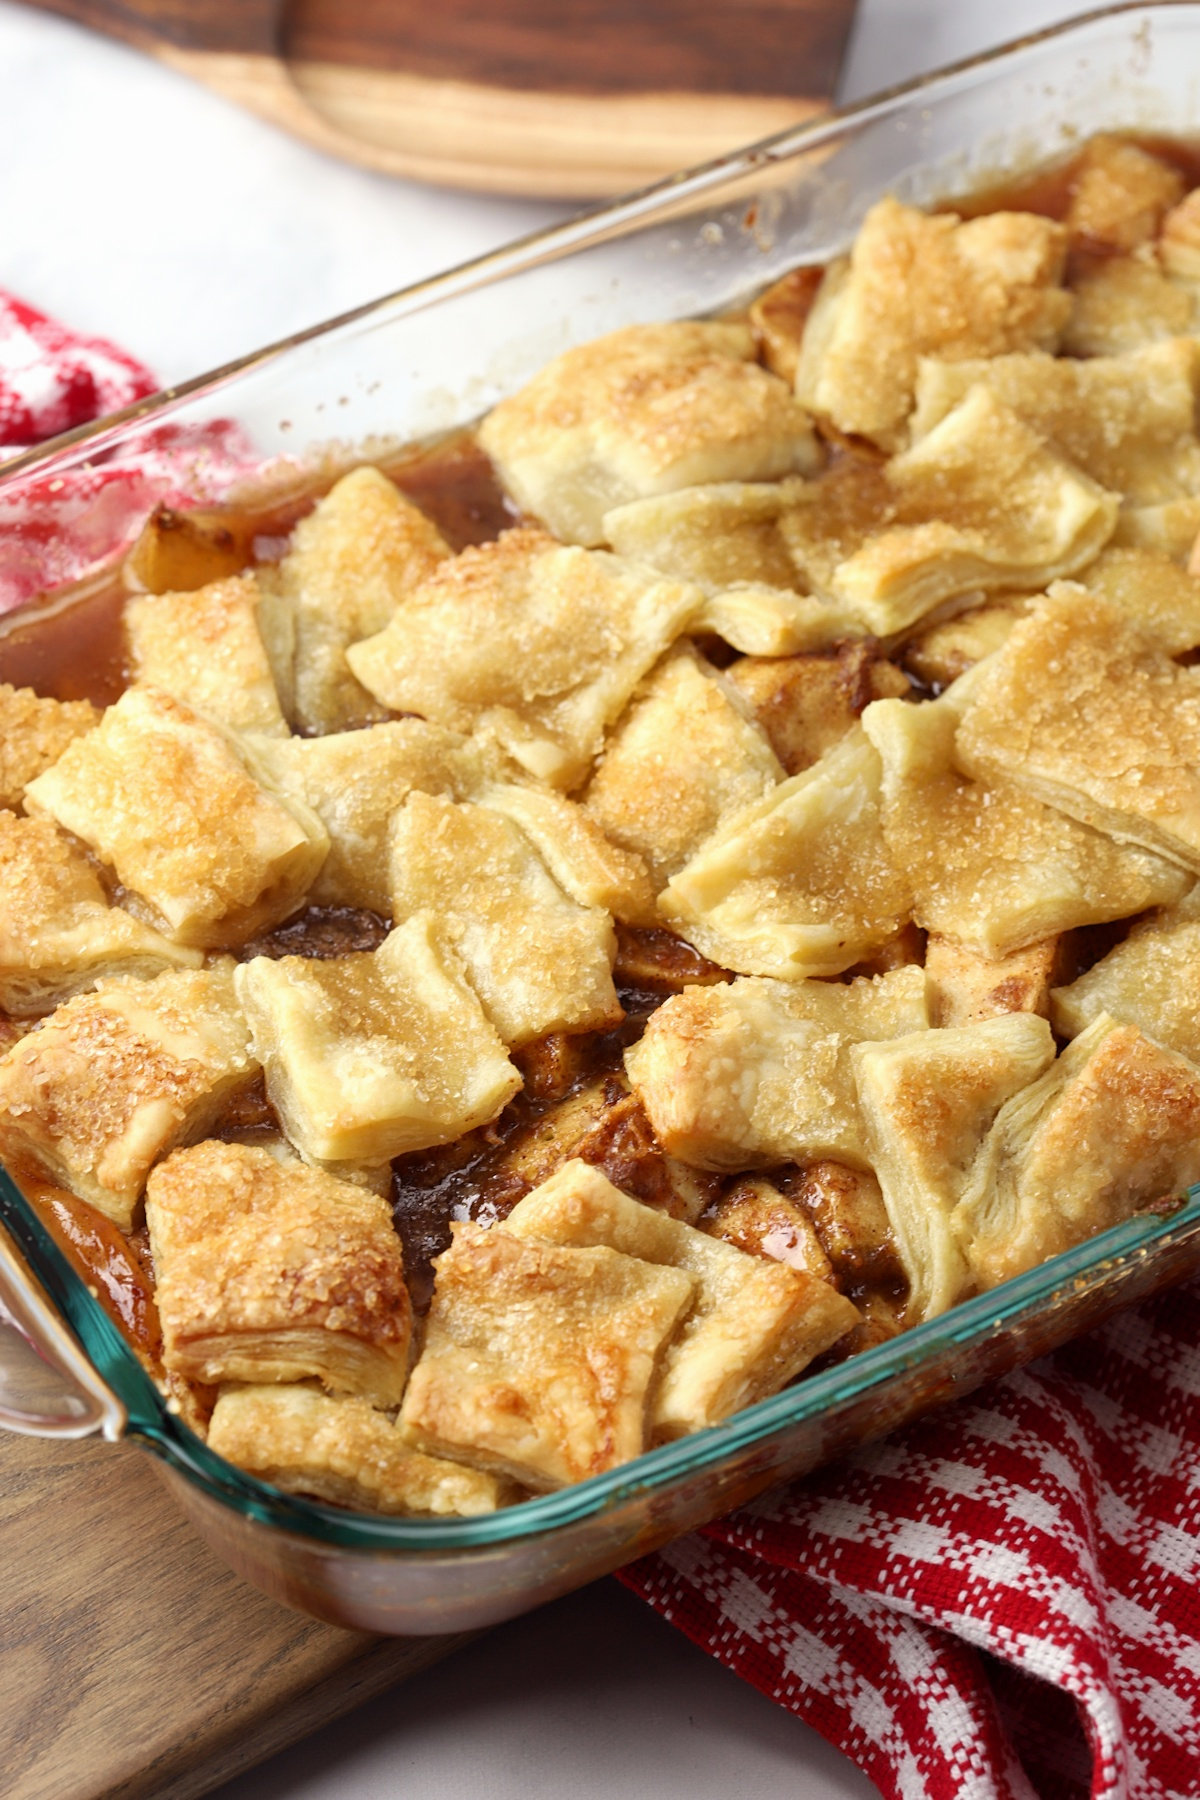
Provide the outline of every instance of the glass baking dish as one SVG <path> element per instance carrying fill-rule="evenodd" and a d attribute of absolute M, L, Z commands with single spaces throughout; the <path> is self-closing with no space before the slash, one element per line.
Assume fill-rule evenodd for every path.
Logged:
<path fill-rule="evenodd" d="M 0 478 L 0 521 L 16 519 L 65 474 L 105 466 L 158 426 L 240 431 L 269 487 L 358 447 L 358 455 L 466 424 L 563 348 L 628 322 L 721 312 L 801 261 L 821 261 L 844 248 L 868 207 L 887 190 L 923 204 L 982 187 L 1067 152 L 1084 136 L 1109 127 L 1186 137 L 1200 126 L 1200 3 L 1109 7 L 760 144 L 321 326 L 12 461 Z M 124 1434 L 151 1450 L 181 1507 L 232 1566 L 277 1598 L 341 1625 L 394 1634 L 450 1632 L 490 1624 L 571 1589 L 844 1450 L 1037 1355 L 1122 1307 L 1200 1268 L 1200 1190 L 1147 1212 L 993 1291 L 748 1409 L 722 1425 L 650 1452 L 613 1472 L 483 1518 L 439 1520 L 356 1515 L 286 1496 L 223 1462 L 173 1414 L 87 1286 L 75 1274 L 10 1179 L 0 1174 L 0 1359 L 0 1425 L 44 1435 Z M 141 520 L 100 498 L 90 540 L 111 555 Z M 59 579 L 48 545 L 41 585 Z"/>

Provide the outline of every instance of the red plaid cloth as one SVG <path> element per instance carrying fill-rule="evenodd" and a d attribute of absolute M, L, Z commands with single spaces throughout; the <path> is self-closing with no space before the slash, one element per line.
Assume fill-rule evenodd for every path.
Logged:
<path fill-rule="evenodd" d="M 890 1800 L 1198 1800 L 1200 1778 L 1200 1283 L 1129 1312 L 1076 1344 L 856 1456 L 836 1470 L 748 1508 L 624 1570 L 622 1579 L 704 1648 L 805 1720 L 855 1760 Z M 148 432 L 131 454 L 34 487 L 17 505 L 0 498 L 0 609 L 35 591 L 34 562 L 53 543 L 55 580 L 73 579 L 137 528 L 153 500 L 245 470 L 247 449 L 231 425 Z M 36 313 L 0 295 L 0 442 L 33 441 L 153 390 L 150 373 L 109 345 L 74 339 Z"/>
<path fill-rule="evenodd" d="M 102 453 L 85 465 L 22 485 L 17 493 L 0 492 L 0 614 L 13 609 L 47 587 L 75 581 L 131 541 L 156 503 L 181 504 L 197 496 L 214 497 L 254 465 L 240 428 L 218 419 L 204 424 L 161 425 L 144 433 L 118 455 Z M 102 339 L 77 337 L 30 306 L 0 290 L 0 465 L 17 452 L 154 393 L 158 384 L 146 366 Z"/>

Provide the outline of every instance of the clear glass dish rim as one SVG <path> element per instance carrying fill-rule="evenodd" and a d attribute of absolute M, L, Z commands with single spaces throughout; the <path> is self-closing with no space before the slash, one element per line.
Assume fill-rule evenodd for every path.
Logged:
<path fill-rule="evenodd" d="M 965 1347 L 997 1336 L 1018 1316 L 1064 1299 L 1101 1268 L 1139 1260 L 1200 1224 L 1200 1183 L 1166 1216 L 1140 1214 L 994 1289 L 741 1412 L 725 1423 L 647 1452 L 613 1471 L 481 1517 L 440 1519 L 357 1514 L 288 1495 L 227 1463 L 174 1415 L 121 1332 L 67 1260 L 8 1172 L 0 1165 L 0 1216 L 42 1286 L 128 1415 L 128 1430 L 209 1497 L 259 1522 L 336 1548 L 372 1553 L 480 1552 L 585 1522 L 627 1502 L 719 1466 L 726 1458 L 886 1386 L 947 1347 Z M 700 197 L 710 188 L 819 147 L 827 140 L 921 95 L 924 99 L 1050 41 L 1071 38 L 1122 15 L 1200 13 L 1192 0 L 1119 0 L 956 62 L 637 192 L 310 327 L 47 442 L 0 465 L 0 491 L 88 454 L 103 454 L 134 427 L 167 419 L 190 400 L 214 391 L 298 347 L 393 313 L 398 317 L 504 278 L 548 252 L 556 257 L 634 226 L 669 198 Z"/>

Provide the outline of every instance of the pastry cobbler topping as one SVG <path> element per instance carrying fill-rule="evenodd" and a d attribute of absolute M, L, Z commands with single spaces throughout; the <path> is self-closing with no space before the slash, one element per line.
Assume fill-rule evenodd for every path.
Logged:
<path fill-rule="evenodd" d="M 1112 136 L 1092 141 L 1059 181 L 967 218 L 880 201 L 843 259 L 788 274 L 738 318 L 630 327 L 562 354 L 465 437 L 389 467 L 358 467 L 266 532 L 280 560 L 254 562 L 255 518 L 152 517 L 112 594 L 122 680 L 72 662 L 70 607 L 12 625 L 0 650 L 0 1149 L 55 1234 L 121 1319 L 174 1407 L 222 1454 L 282 1489 L 381 1513 L 476 1514 L 608 1469 L 770 1396 L 812 1367 L 887 1339 L 1200 1179 L 1200 439 L 1200 200 L 1169 156 Z"/>

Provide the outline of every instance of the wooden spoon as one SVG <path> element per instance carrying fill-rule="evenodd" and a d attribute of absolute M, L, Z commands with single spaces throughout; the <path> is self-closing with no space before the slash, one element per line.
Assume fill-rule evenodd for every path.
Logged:
<path fill-rule="evenodd" d="M 832 94 L 853 11 L 853 0 L 31 0 L 35 4 L 124 40 L 323 149 L 375 169 L 431 182 L 534 196 L 597 196 L 628 189 L 823 111 Z"/>

